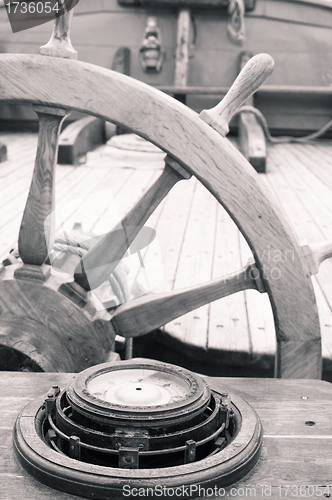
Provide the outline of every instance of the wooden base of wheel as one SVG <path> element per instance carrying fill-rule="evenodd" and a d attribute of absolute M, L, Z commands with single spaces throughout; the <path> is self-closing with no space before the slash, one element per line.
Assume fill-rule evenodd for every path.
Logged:
<path fill-rule="evenodd" d="M 79 287 L 71 289 L 68 284 L 64 285 L 68 280 L 69 276 L 65 274 L 55 273 L 51 274 L 51 267 L 45 265 L 43 269 L 39 266 L 23 266 L 19 264 L 6 267 L 1 276 L 0 285 L 0 320 L 1 344 L 4 349 L 14 349 L 31 361 L 31 366 L 35 364 L 40 370 L 50 372 L 78 372 L 94 364 L 107 361 L 114 348 L 114 333 L 105 310 L 97 311 L 87 293 L 83 289 L 79 295 Z"/>

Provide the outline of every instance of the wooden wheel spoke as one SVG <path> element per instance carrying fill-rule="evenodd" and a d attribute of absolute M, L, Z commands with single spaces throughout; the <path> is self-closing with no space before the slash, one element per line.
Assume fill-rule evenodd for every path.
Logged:
<path fill-rule="evenodd" d="M 117 334 L 127 337 L 135 337 L 149 332 L 164 325 L 180 316 L 209 303 L 235 293 L 248 289 L 253 289 L 263 292 L 265 291 L 263 283 L 260 277 L 260 272 L 251 261 L 247 266 L 238 272 L 212 281 L 206 284 L 200 285 L 186 289 L 157 294 L 149 294 L 119 306 L 112 318 L 111 322 Z"/>
<path fill-rule="evenodd" d="M 150 216 L 174 185 L 180 180 L 185 178 L 189 179 L 191 175 L 173 160 L 169 157 L 165 157 L 165 167 L 162 174 L 137 203 L 121 221 L 121 229 L 114 229 L 102 237 L 95 246 L 88 251 L 75 268 L 74 280 L 86 290 L 93 290 L 103 283 L 112 272 L 131 246 L 139 233 Z"/>
<path fill-rule="evenodd" d="M 64 120 L 69 113 L 66 109 L 43 106 L 33 106 L 34 110 L 37 114 L 39 122 L 39 132 L 36 159 L 31 185 L 20 229 L 18 241 L 19 254 L 24 264 L 41 266 L 45 261 L 53 244 L 55 231 L 52 213 L 54 209 L 54 171 L 57 159 L 59 133 Z M 70 28 L 75 6 L 79 0 L 71 0 L 66 3 L 61 0 L 61 14 L 55 20 L 52 35 L 48 43 L 40 48 L 40 55 L 77 59 L 77 52 L 73 49 L 70 39 Z"/>
<path fill-rule="evenodd" d="M 54 172 L 57 156 L 58 136 L 63 121 L 67 113 L 67 110 L 40 106 L 35 106 L 34 109 L 38 116 L 39 122 L 39 134 L 37 151 L 34 170 L 31 185 L 20 229 L 18 243 L 19 253 L 24 264 L 37 265 L 42 265 L 48 256 L 48 252 L 54 237 L 54 229 L 51 215 L 54 208 Z"/>

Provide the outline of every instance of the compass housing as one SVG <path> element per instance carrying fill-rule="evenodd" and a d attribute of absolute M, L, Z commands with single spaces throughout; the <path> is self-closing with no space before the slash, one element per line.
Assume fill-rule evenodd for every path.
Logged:
<path fill-rule="evenodd" d="M 17 455 L 23 466 L 38 479 L 56 488 L 90 498 L 122 498 L 121 489 L 129 481 L 131 487 L 154 488 L 161 485 L 175 487 L 196 484 L 222 487 L 231 484 L 247 473 L 258 459 L 262 436 L 262 428 L 256 412 L 240 398 L 234 395 L 230 397 L 226 390 L 210 388 L 205 380 L 187 370 L 172 365 L 149 360 L 138 359 L 117 363 L 107 363 L 90 368 L 77 375 L 67 388 L 62 390 L 54 385 L 44 401 L 32 401 L 19 416 L 15 425 L 14 442 Z M 189 496 L 197 496 L 195 488 Z"/>
<path fill-rule="evenodd" d="M 135 427 L 146 426 L 156 426 L 159 421 L 164 426 L 169 426 L 194 418 L 205 410 L 209 403 L 212 391 L 204 380 L 185 369 L 164 363 L 147 360 L 143 361 L 130 360 L 116 364 L 107 363 L 83 371 L 73 380 L 66 391 L 68 401 L 76 413 L 106 424 L 112 422 L 119 426 L 128 425 Z"/>

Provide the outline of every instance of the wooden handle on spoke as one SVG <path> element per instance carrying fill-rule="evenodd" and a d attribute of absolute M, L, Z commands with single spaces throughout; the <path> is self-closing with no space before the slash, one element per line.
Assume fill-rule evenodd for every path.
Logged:
<path fill-rule="evenodd" d="M 254 289 L 264 293 L 265 289 L 259 271 L 251 261 L 245 268 L 238 272 L 223 278 L 212 281 L 207 284 L 181 290 L 162 293 L 145 295 L 118 307 L 112 318 L 111 322 L 117 334 L 126 337 L 136 337 L 154 330 L 183 315 L 206 304 L 234 293 L 248 289 Z"/>
<path fill-rule="evenodd" d="M 250 59 L 244 67 L 225 96 L 218 105 L 209 110 L 204 110 L 200 113 L 200 117 L 223 136 L 229 132 L 228 124 L 232 116 L 239 107 L 254 93 L 255 93 L 273 71 L 274 62 L 271 56 L 263 53 L 255 56 Z"/>
<path fill-rule="evenodd" d="M 162 174 L 124 218 L 121 220 L 121 230 L 113 230 L 107 234 L 90 250 L 86 254 L 75 268 L 74 280 L 86 290 L 93 290 L 102 284 L 113 271 L 125 254 L 149 217 L 171 189 L 179 180 L 192 176 L 170 157 L 165 157 L 165 167 Z"/>
<path fill-rule="evenodd" d="M 77 52 L 73 47 L 70 38 L 70 28 L 74 12 L 74 6 L 76 6 L 79 0 L 67 0 L 66 3 L 62 0 L 62 9 L 64 12 L 56 18 L 51 38 L 47 44 L 40 47 L 40 54 L 48 56 L 66 58 L 73 59 L 77 59 Z M 68 7 L 71 10 L 67 10 L 67 5 Z"/>

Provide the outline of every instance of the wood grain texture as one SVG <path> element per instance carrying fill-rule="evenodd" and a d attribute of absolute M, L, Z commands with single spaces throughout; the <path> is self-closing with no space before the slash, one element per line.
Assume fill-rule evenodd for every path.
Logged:
<path fill-rule="evenodd" d="M 120 226 L 121 230 L 114 230 L 108 233 L 90 250 L 85 255 L 75 269 L 74 278 L 77 283 L 87 290 L 96 288 L 104 282 L 107 277 L 111 274 L 145 224 L 149 217 L 175 184 L 184 178 L 191 176 L 179 165 L 177 169 L 176 163 L 170 159 L 165 159 L 165 167 L 161 175 L 153 185 L 148 190 L 138 202 L 121 221 Z"/>
<path fill-rule="evenodd" d="M 278 343 L 286 340 L 295 341 L 299 345 L 312 346 L 311 350 L 304 351 L 304 358 L 293 375 L 297 377 L 307 376 L 315 378 L 321 376 L 320 335 L 317 311 L 309 271 L 288 224 L 264 189 L 252 168 L 233 146 L 199 118 L 194 112 L 163 94 L 123 75 L 83 63 L 36 56 L 2 55 L 0 59 L 0 100 L 40 103 L 74 109 L 98 116 L 123 125 L 160 147 L 197 177 L 227 210 L 237 224 L 252 249 L 257 267 L 264 272 L 264 283 L 270 298 L 275 320 Z M 285 256 L 290 251 L 293 257 L 280 262 L 278 279 L 273 278 L 274 263 L 267 256 L 276 250 Z M 309 374 L 307 366 L 316 366 Z M 278 367 L 277 373 L 280 377 L 284 372 Z M 24 74 L 24 88 L 19 84 Z M 157 116 L 157 121 L 151 120 L 151 116 Z"/>
<path fill-rule="evenodd" d="M 244 67 L 225 96 L 219 104 L 210 110 L 203 110 L 200 114 L 201 119 L 203 120 L 216 130 L 223 136 L 228 134 L 228 124 L 233 114 L 262 84 L 270 75 L 273 71 L 274 63 L 272 57 L 267 54 L 259 54 L 250 59 Z"/>
<path fill-rule="evenodd" d="M 20 351 L 33 360 L 45 371 L 55 372 L 60 371 L 80 371 L 84 368 L 107 360 L 111 350 L 114 349 L 114 332 L 105 311 L 98 312 L 88 299 L 77 304 L 66 296 L 58 291 L 62 284 L 69 278 L 65 273 L 61 278 L 51 275 L 43 285 L 38 279 L 13 279 L 13 274 L 16 266 L 11 266 L 2 273 L 0 284 L 1 293 L 0 304 L 0 344 Z"/>
<path fill-rule="evenodd" d="M 23 215 L 19 235 L 18 242 L 20 257 L 25 264 L 42 265 L 48 255 L 49 249 L 53 246 L 54 232 L 54 227 L 52 227 L 52 217 L 49 217 L 54 210 L 54 169 L 56 164 L 58 139 L 60 128 L 67 113 L 64 109 L 56 108 L 54 110 L 44 107 L 34 107 L 39 119 L 39 130 L 38 145 L 34 170 L 27 202 Z M 47 219 L 51 222 L 45 225 Z"/>
<path fill-rule="evenodd" d="M 210 304 L 209 317 L 208 343 L 207 345 L 209 350 L 216 353 L 216 362 L 220 358 L 220 363 L 227 363 L 229 358 L 229 364 L 233 361 L 241 366 L 245 365 L 245 358 L 250 359 L 251 353 L 251 329 L 248 324 L 248 314 L 246 300 L 247 292 L 241 292 Z M 216 229 L 215 254 L 213 262 L 213 279 L 225 273 L 235 272 L 233 271 L 244 263 L 249 259 L 241 259 L 239 244 L 240 235 L 237 228 L 226 212 L 219 205 L 217 214 Z M 254 296 L 258 295 L 262 298 L 261 294 L 253 291 Z M 221 358 L 223 352 L 224 359 Z"/>
<path fill-rule="evenodd" d="M 261 457 L 251 473 L 240 481 L 225 488 L 225 496 L 239 498 L 244 490 L 259 499 L 270 497 L 276 499 L 286 496 L 287 489 L 284 485 L 295 487 L 317 485 L 317 495 L 309 490 L 312 498 L 323 497 L 328 491 L 325 486 L 331 485 L 330 473 L 332 464 L 330 451 L 332 436 L 332 385 L 325 382 L 319 381 L 227 378 L 207 378 L 209 385 L 217 391 L 228 390 L 231 394 L 238 394 L 254 407 L 262 422 L 264 433 Z M 78 497 L 60 492 L 46 486 L 33 479 L 18 463 L 14 458 L 12 444 L 12 430 L 18 414 L 31 400 L 44 396 L 52 385 L 58 384 L 62 389 L 69 384 L 74 374 L 48 374 L 1 372 L 0 377 L 0 387 L 2 414 L 0 434 L 1 439 L 0 476 L 2 487 L 2 499 L 7 500 L 19 500 L 23 497 L 28 500 L 73 500 Z M 315 421 L 315 426 L 306 426 L 305 421 Z M 209 496 L 213 500 L 221 497 Z"/>
<path fill-rule="evenodd" d="M 126 337 L 135 337 L 154 330 L 179 317 L 191 311 L 216 300 L 249 288 L 257 290 L 260 285 L 259 270 L 252 265 L 249 265 L 241 271 L 230 276 L 215 280 L 205 285 L 201 285 L 183 290 L 176 290 L 159 294 L 145 295 L 128 303 L 119 306 L 112 318 L 111 322 L 118 335 Z"/>

